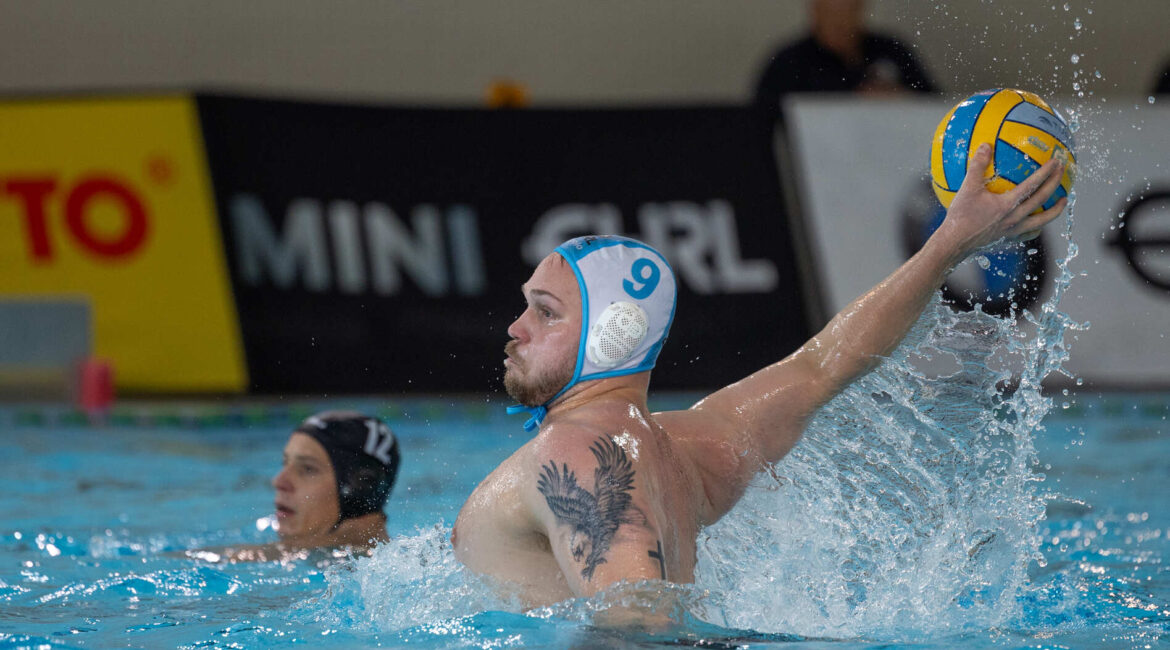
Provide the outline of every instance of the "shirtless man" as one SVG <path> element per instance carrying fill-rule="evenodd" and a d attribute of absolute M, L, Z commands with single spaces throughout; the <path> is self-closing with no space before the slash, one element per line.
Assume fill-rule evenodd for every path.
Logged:
<path fill-rule="evenodd" d="M 688 410 L 650 414 L 647 407 L 648 376 L 674 317 L 675 282 L 665 258 L 649 247 L 625 238 L 587 237 L 567 241 L 545 258 L 522 288 L 528 307 L 508 329 L 505 385 L 510 395 L 533 414 L 525 429 L 539 428 L 535 436 L 489 475 L 470 496 L 459 515 L 452 535 L 455 556 L 468 567 L 510 586 L 531 607 L 595 593 L 619 581 L 657 579 L 680 583 L 693 582 L 697 533 L 732 509 L 755 474 L 780 459 L 795 445 L 813 413 L 897 346 L 952 268 L 972 253 L 1000 239 L 1026 239 L 1064 210 L 1064 198 L 1046 211 L 1037 211 L 1059 184 L 1064 166 L 1054 159 L 1008 194 L 987 192 L 983 176 L 992 156 L 986 144 L 974 156 L 964 182 L 943 224 L 916 255 L 841 312 L 820 332 L 790 356 L 704 398 Z"/>

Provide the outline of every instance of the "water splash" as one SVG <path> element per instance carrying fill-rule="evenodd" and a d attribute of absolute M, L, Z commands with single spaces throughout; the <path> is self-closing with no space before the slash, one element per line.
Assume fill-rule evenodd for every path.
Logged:
<path fill-rule="evenodd" d="M 1043 562 L 1037 530 L 1046 506 L 1039 491 L 1034 436 L 1053 404 L 1040 387 L 1068 359 L 1066 333 L 1083 328 L 1056 308 L 1072 278 L 1068 265 L 1078 252 L 1071 240 L 1071 203 L 1064 236 L 1068 252 L 1059 260 L 1054 292 L 1035 314 L 1025 312 L 1020 320 L 997 319 L 980 311 L 959 314 L 935 300 L 896 353 L 822 409 L 793 453 L 756 479 L 739 506 L 701 538 L 697 586 L 725 594 L 722 610 L 713 622 L 727 626 L 819 636 L 911 639 L 999 627 L 1019 616 L 1029 562 Z"/>
<path fill-rule="evenodd" d="M 501 596 L 489 581 L 469 571 L 456 560 L 449 541 L 451 529 L 437 523 L 433 528 L 420 531 L 416 535 L 399 537 L 376 547 L 370 556 L 329 568 L 325 575 L 329 587 L 320 603 L 310 604 L 309 610 L 319 621 L 333 626 L 356 627 L 377 630 L 402 630 L 426 621 L 433 622 L 451 620 L 470 613 L 492 610 L 519 612 L 522 608 L 518 601 Z"/>

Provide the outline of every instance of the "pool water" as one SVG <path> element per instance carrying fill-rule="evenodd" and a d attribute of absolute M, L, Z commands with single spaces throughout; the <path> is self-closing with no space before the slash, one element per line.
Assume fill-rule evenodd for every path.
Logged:
<path fill-rule="evenodd" d="M 274 540 L 265 526 L 271 506 L 270 476 L 276 472 L 289 423 L 318 406 L 226 408 L 128 406 L 104 426 L 79 425 L 67 412 L 11 408 L 1 414 L 4 453 L 0 473 L 0 647 L 266 647 L 304 642 L 317 647 L 651 647 L 700 642 L 701 647 L 770 647 L 799 641 L 802 647 L 941 646 L 959 643 L 997 647 L 1151 647 L 1170 634 L 1170 514 L 1165 506 L 1170 487 L 1170 394 L 1084 394 L 1058 398 L 1034 437 L 1033 493 L 1043 509 L 1016 539 L 1005 524 L 983 521 L 977 528 L 998 534 L 960 555 L 977 561 L 961 570 L 928 563 L 930 544 L 911 538 L 885 541 L 912 529 L 914 498 L 888 509 L 899 517 L 870 521 L 887 553 L 857 538 L 869 525 L 849 523 L 859 512 L 831 511 L 866 498 L 861 492 L 815 504 L 796 488 L 803 470 L 834 462 L 835 442 L 815 431 L 843 432 L 843 423 L 816 424 L 801 448 L 755 485 L 744 506 L 720 523 L 732 539 L 706 539 L 698 586 L 667 594 L 685 611 L 679 628 L 660 635 L 612 633 L 591 625 L 591 612 L 604 605 L 604 597 L 525 613 L 461 570 L 451 556 L 446 537 L 463 499 L 487 472 L 525 440 L 517 418 L 497 415 L 499 404 L 445 400 L 341 404 L 387 414 L 401 440 L 404 462 L 389 512 L 392 541 L 369 558 L 335 560 L 323 554 L 287 563 L 220 565 L 171 554 L 184 549 Z M 924 520 L 943 530 L 951 518 L 987 507 L 987 503 L 943 503 Z M 609 598 L 661 597 L 661 586 L 624 589 Z M 676 394 L 653 406 L 674 407 L 690 400 Z M 909 571 L 896 567 L 901 557 L 925 563 Z M 1004 565 L 1019 564 L 1023 574 L 1016 583 Z M 979 492 L 978 476 L 961 490 Z M 815 519 L 796 511 L 820 507 Z M 866 475 L 865 467 L 837 470 Z M 990 513 L 1011 519 L 1010 508 Z M 1019 496 L 1003 483 L 997 490 Z"/>
<path fill-rule="evenodd" d="M 302 644 L 328 648 L 393 647 L 549 648 L 772 647 L 796 643 L 803 647 L 1152 647 L 1170 635 L 1170 425 L 1170 394 L 1046 394 L 1043 381 L 1059 377 L 1077 331 L 1087 327 L 1056 308 L 1073 277 L 1068 264 L 1077 254 L 1068 218 L 1064 234 L 1067 247 L 1051 297 L 1019 320 L 952 311 L 935 298 L 898 350 L 820 410 L 791 454 L 758 475 L 734 510 L 699 535 L 695 584 L 623 583 L 593 597 L 527 611 L 454 561 L 449 530 L 463 501 L 479 481 L 526 440 L 519 417 L 503 416 L 503 404 L 471 399 L 243 406 L 125 406 L 94 427 L 69 412 L 20 408 L 0 409 L 0 647 L 266 647 Z M 291 426 L 316 409 L 346 407 L 385 417 L 399 436 L 404 462 L 389 507 L 389 541 L 364 558 L 335 558 L 324 552 L 288 562 L 227 565 L 186 557 L 183 550 L 275 540 L 268 524 L 273 495 L 269 485 Z M 653 633 L 609 629 L 597 616 L 615 604 L 651 609 L 677 622 Z M 695 396 L 673 395 L 650 401 L 654 409 L 684 408 Z"/>

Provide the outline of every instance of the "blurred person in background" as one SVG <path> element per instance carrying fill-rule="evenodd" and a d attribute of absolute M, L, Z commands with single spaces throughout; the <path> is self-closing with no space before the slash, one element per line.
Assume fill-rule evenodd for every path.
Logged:
<path fill-rule="evenodd" d="M 388 540 L 384 507 L 393 486 L 400 463 L 400 455 L 395 436 L 381 420 L 351 411 L 325 411 L 307 418 L 291 434 L 284 448 L 282 467 L 273 479 L 275 513 L 273 527 L 280 539 L 272 544 L 189 552 L 191 557 L 213 561 L 262 561 L 303 558 L 313 549 L 333 549 L 351 553 L 366 553 L 378 543 Z"/>
<path fill-rule="evenodd" d="M 937 89 L 910 49 L 893 37 L 870 32 L 865 25 L 865 0 L 807 0 L 809 32 L 798 40 L 781 48 L 774 54 L 758 81 L 755 96 L 755 105 L 771 124 L 780 116 L 783 95 L 796 92 L 852 92 L 868 94 L 895 94 L 909 92 L 933 92 Z"/>
<path fill-rule="evenodd" d="M 1167 59 L 1163 64 L 1160 70 L 1154 80 L 1154 84 L 1152 88 L 1151 93 L 1156 95 L 1161 94 L 1170 94 L 1170 59 Z"/>

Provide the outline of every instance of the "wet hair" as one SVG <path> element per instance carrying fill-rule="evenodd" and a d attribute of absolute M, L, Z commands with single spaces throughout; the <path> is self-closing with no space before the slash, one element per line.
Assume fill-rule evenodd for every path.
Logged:
<path fill-rule="evenodd" d="M 309 436 L 322 445 L 330 459 L 338 489 L 340 521 L 376 512 L 381 512 L 394 484 L 400 461 L 399 448 L 394 434 L 382 420 L 351 411 L 327 411 L 311 416 L 302 422 L 295 431 Z"/>

